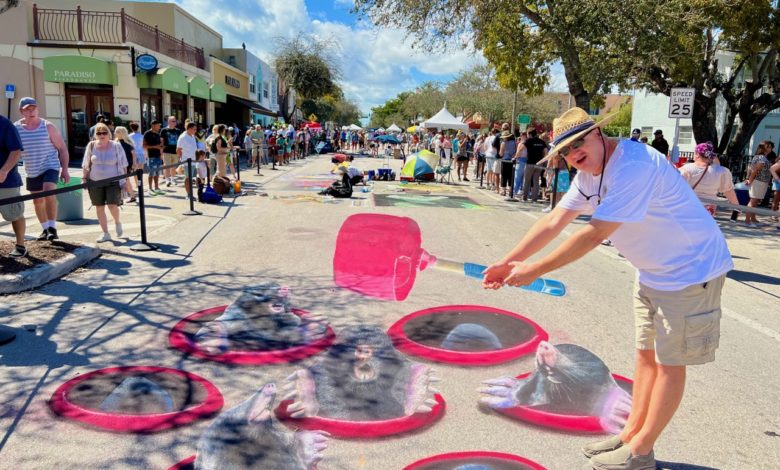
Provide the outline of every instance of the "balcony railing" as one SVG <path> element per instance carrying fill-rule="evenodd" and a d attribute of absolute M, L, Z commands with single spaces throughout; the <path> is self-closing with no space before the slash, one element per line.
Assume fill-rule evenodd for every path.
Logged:
<path fill-rule="evenodd" d="M 50 9 L 42 9 L 33 5 L 33 16 L 34 36 L 37 41 L 50 41 L 73 42 L 87 44 L 123 44 L 131 42 L 202 69 L 206 68 L 205 57 L 202 48 L 195 47 L 159 30 L 157 26 L 150 26 L 125 13 L 123 8 L 120 12 L 86 11 L 79 6 L 74 10 Z"/>

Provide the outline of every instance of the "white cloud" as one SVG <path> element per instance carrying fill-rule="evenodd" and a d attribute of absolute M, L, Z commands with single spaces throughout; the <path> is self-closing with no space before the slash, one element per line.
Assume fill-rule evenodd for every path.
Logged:
<path fill-rule="evenodd" d="M 459 47 L 443 53 L 432 54 L 412 49 L 413 40 L 405 37 L 405 32 L 397 29 L 376 28 L 360 23 L 352 25 L 326 20 L 317 12 L 312 16 L 303 0 L 232 0 L 229 8 L 220 7 L 216 8 L 214 0 L 175 0 L 187 11 L 223 35 L 224 47 L 238 47 L 243 41 L 249 50 L 268 63 L 273 60 L 275 39 L 279 37 L 291 37 L 302 31 L 313 34 L 322 39 L 334 39 L 339 45 L 342 77 L 341 85 L 347 97 L 357 102 L 363 112 L 367 113 L 371 107 L 381 104 L 405 90 L 412 89 L 420 84 L 415 78 L 415 71 L 445 81 L 455 74 L 482 60 L 481 55 L 473 56 L 467 51 Z M 353 0 L 334 0 L 334 8 L 345 8 L 353 5 Z"/>

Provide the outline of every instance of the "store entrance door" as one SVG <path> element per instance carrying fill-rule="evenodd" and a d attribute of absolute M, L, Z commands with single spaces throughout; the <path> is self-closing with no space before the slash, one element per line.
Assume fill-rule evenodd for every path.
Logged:
<path fill-rule="evenodd" d="M 101 114 L 109 119 L 113 119 L 113 87 L 78 87 L 66 85 L 66 112 L 68 117 L 67 124 L 69 153 L 71 162 L 80 164 L 89 138 L 88 134 L 89 128 L 95 124 L 97 115 Z"/>

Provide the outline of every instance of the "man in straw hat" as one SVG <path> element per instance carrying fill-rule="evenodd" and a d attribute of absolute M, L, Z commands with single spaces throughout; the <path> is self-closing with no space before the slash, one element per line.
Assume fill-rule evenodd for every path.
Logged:
<path fill-rule="evenodd" d="M 633 294 L 636 329 L 636 369 L 631 410 L 621 434 L 582 448 L 595 470 L 631 469 L 656 469 L 652 446 L 670 421 L 682 399 L 687 366 L 713 362 L 719 339 L 721 291 L 727 273 L 733 266 L 726 242 L 714 220 L 702 206 L 688 184 L 660 153 L 646 145 L 628 140 L 610 141 L 600 129 L 610 118 L 595 123 L 583 109 L 571 108 L 553 123 L 553 147 L 546 159 L 558 153 L 579 171 L 570 189 L 553 211 L 536 222 L 519 243 L 500 260 L 486 269 L 483 284 L 488 289 L 529 284 L 540 276 L 576 261 L 608 238 L 639 271 Z M 590 223 L 568 238 L 549 254 L 536 261 L 527 261 L 544 247 L 581 213 L 593 214 Z M 485 392 L 494 395 L 506 395 L 512 391 L 492 387 Z M 676 240 L 673 244 L 659 245 L 659 240 Z"/>

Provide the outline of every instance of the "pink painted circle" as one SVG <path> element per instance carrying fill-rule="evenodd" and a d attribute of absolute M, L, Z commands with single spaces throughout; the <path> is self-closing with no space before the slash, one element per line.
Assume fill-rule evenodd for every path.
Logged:
<path fill-rule="evenodd" d="M 168 338 L 170 346 L 199 358 L 227 364 L 246 365 L 259 365 L 288 363 L 302 360 L 319 353 L 331 346 L 335 338 L 335 333 L 329 325 L 325 336 L 313 342 L 284 349 L 268 350 L 231 350 L 218 354 L 211 354 L 203 349 L 191 339 L 194 333 L 193 328 L 197 328 L 198 323 L 211 320 L 219 316 L 228 307 L 226 306 L 215 307 L 196 312 L 186 317 L 175 325 L 169 334 Z M 308 314 L 306 310 L 293 309 L 293 313 L 302 317 Z"/>
<path fill-rule="evenodd" d="M 496 409 L 497 412 L 512 418 L 528 422 L 536 425 L 555 429 L 565 431 L 585 433 L 606 433 L 601 424 L 598 416 L 578 415 L 571 415 L 540 410 L 525 406 L 519 406 L 517 407 L 502 409 Z M 633 380 L 617 374 L 611 374 L 619 386 L 627 390 L 633 385 Z M 531 371 L 517 376 L 516 379 L 523 379 L 531 375 Z"/>
<path fill-rule="evenodd" d="M 197 457 L 195 454 L 191 456 L 186 458 L 170 467 L 168 470 L 194 470 L 194 463 Z"/>
<path fill-rule="evenodd" d="M 409 355 L 438 362 L 470 366 L 492 365 L 510 361 L 535 351 L 539 343 L 548 339 L 548 333 L 530 319 L 516 313 L 492 307 L 473 305 L 449 305 L 419 310 L 402 318 L 390 327 L 388 334 L 397 349 Z M 471 351 L 447 349 L 440 346 L 447 333 L 453 328 L 464 323 L 475 323 L 486 328 L 497 336 L 506 347 Z"/>
<path fill-rule="evenodd" d="M 181 426 L 197 420 L 213 416 L 221 409 L 224 403 L 222 395 L 214 385 L 202 377 L 182 370 L 155 366 L 126 366 L 101 369 L 78 376 L 61 385 L 54 393 L 48 402 L 51 409 L 57 415 L 109 431 L 124 433 L 151 433 Z M 125 414 L 102 411 L 97 406 L 102 398 L 106 397 L 112 386 L 118 384 L 124 379 L 138 376 L 145 377 L 154 376 L 158 379 L 173 384 L 180 383 L 184 392 L 195 396 L 195 403 L 182 402 L 186 407 L 178 411 L 158 413 L 136 414 Z"/>
<path fill-rule="evenodd" d="M 370 439 L 396 435 L 424 428 L 433 424 L 443 416 L 446 408 L 446 403 L 441 395 L 437 394 L 433 397 L 437 403 L 429 412 L 417 413 L 407 416 L 384 420 L 362 421 L 352 421 L 322 417 L 294 418 L 286 411 L 292 400 L 283 400 L 275 410 L 277 418 L 291 428 L 309 430 L 321 430 L 329 432 L 333 437 L 349 439 Z"/>
<path fill-rule="evenodd" d="M 450 469 L 469 464 L 499 470 L 547 470 L 543 466 L 529 459 L 511 454 L 497 452 L 481 451 L 470 451 L 466 452 L 456 452 L 437 455 L 420 460 L 404 468 L 404 470 L 437 470 Z"/>

